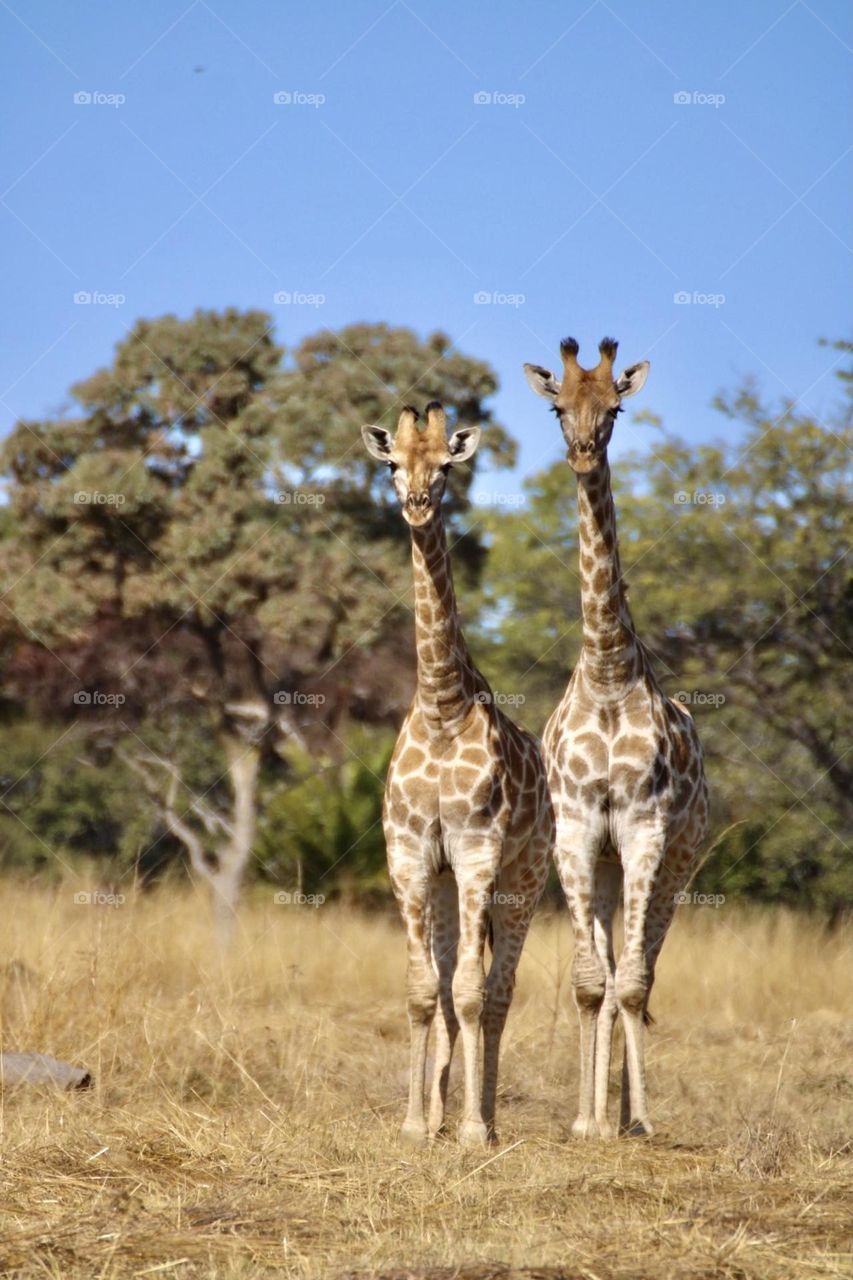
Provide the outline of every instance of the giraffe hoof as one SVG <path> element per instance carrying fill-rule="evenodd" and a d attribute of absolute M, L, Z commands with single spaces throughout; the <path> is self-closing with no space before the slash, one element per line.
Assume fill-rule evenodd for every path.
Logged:
<path fill-rule="evenodd" d="M 592 1119 L 579 1116 L 573 1123 L 571 1131 L 573 1137 L 581 1139 L 589 1139 L 597 1137 L 599 1132 L 596 1122 Z"/>
<path fill-rule="evenodd" d="M 410 1122 L 406 1121 L 402 1126 L 400 1130 L 400 1138 L 401 1142 L 408 1146 L 412 1147 L 421 1148 L 427 1145 L 428 1139 L 428 1133 L 425 1125 Z"/>
<path fill-rule="evenodd" d="M 471 1146 L 488 1146 L 488 1133 L 487 1126 L 481 1121 L 475 1121 L 465 1120 L 460 1123 L 458 1135 L 459 1141 L 462 1145 Z"/>
<path fill-rule="evenodd" d="M 604 1140 L 608 1140 L 612 1139 L 616 1136 L 612 1124 L 606 1120 L 600 1120 L 596 1122 L 597 1124 L 598 1136 Z"/>
<path fill-rule="evenodd" d="M 632 1120 L 628 1125 L 620 1128 L 620 1135 L 624 1137 L 650 1137 L 654 1135 L 654 1130 L 650 1123 L 646 1120 Z"/>

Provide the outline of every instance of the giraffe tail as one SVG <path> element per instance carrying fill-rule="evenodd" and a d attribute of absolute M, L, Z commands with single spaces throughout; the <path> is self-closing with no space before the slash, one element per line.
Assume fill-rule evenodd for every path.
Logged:
<path fill-rule="evenodd" d="M 643 1023 L 646 1027 L 654 1025 L 655 1020 L 648 1009 L 649 1008 L 645 1008 L 643 1012 Z"/>

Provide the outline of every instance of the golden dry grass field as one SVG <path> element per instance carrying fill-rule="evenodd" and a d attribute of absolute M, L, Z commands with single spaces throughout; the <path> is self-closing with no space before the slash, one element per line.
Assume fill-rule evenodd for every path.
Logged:
<path fill-rule="evenodd" d="M 517 1278 L 729 1277 L 733 1280 L 853 1276 L 851 938 L 790 914 L 683 906 L 662 954 L 648 1051 L 654 1139 L 585 1144 L 567 1139 L 576 1092 L 576 1031 L 569 986 L 571 944 L 566 917 L 540 917 L 527 947 L 505 1039 L 496 1149 L 471 1152 L 446 1141 L 420 1153 L 400 1148 L 395 1134 L 404 1110 L 407 1034 L 403 997 L 403 939 L 395 918 L 337 909 L 274 905 L 272 890 L 245 903 L 231 965 L 223 973 L 212 950 L 206 905 L 189 891 L 132 897 L 119 907 L 74 903 L 79 883 L 46 890 L 9 882 L 1 884 L 3 1049 L 43 1051 L 91 1067 L 94 1087 L 69 1094 L 23 1086 L 2 1094 L 0 1276 L 55 1277 L 401 1277 Z"/>

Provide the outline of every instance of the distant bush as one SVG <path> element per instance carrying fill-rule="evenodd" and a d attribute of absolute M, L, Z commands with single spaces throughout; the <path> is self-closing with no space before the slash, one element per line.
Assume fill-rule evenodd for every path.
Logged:
<path fill-rule="evenodd" d="M 363 729 L 350 736 L 341 758 L 323 757 L 293 747 L 288 754 L 292 775 L 270 795 L 260 817 L 255 849 L 258 873 L 269 881 L 309 893 L 371 894 L 389 892 L 385 860 L 385 847 L 381 818 L 385 776 L 395 740 L 393 731 Z"/>
<path fill-rule="evenodd" d="M 0 866 L 60 874 L 69 861 L 79 857 L 110 861 L 112 874 L 130 870 L 150 830 L 151 816 L 146 799 L 132 775 L 112 755 L 100 759 L 97 744 L 76 730 L 18 719 L 0 727 Z"/>

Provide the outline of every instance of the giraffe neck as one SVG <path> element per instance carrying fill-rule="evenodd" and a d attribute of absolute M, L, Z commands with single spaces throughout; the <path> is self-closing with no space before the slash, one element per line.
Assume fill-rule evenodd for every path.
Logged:
<path fill-rule="evenodd" d="M 611 691 L 636 679 L 638 654 L 635 633 L 622 579 L 609 465 L 606 459 L 596 471 L 578 477 L 579 545 L 582 592 L 583 640 L 582 664 L 584 672 L 593 682 Z"/>
<path fill-rule="evenodd" d="M 424 714 L 433 727 L 451 733 L 462 725 L 479 685 L 477 674 L 471 662 L 459 622 L 446 534 L 440 513 L 436 513 L 427 526 L 411 528 L 414 577 L 418 696 Z"/>

